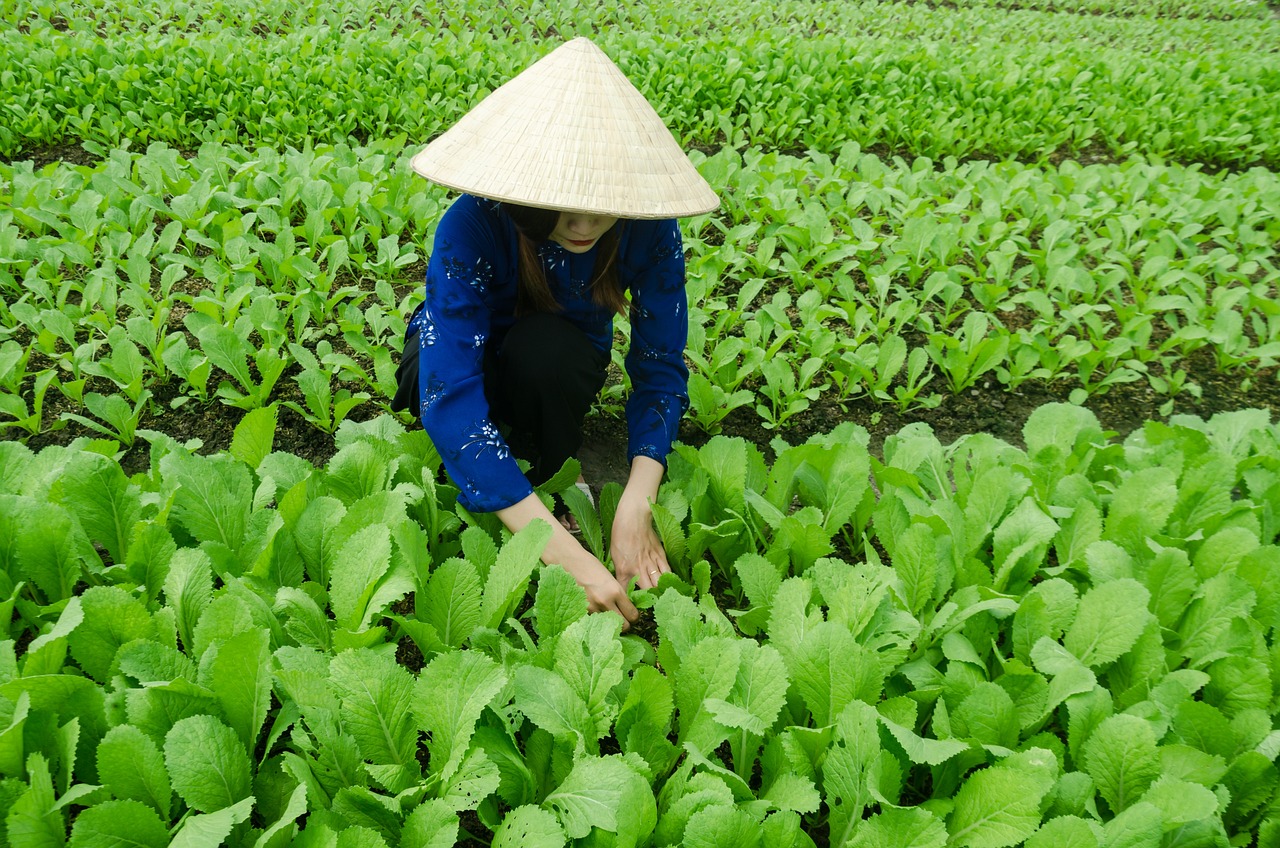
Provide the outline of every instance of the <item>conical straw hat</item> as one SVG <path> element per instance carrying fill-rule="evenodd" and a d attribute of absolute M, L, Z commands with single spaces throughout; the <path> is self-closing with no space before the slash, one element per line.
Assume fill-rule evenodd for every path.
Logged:
<path fill-rule="evenodd" d="M 553 51 L 493 92 L 412 159 L 413 171 L 438 184 L 482 197 L 542 208 L 636 218 L 666 218 L 702 214 L 718 207 L 718 197 L 694 167 L 654 109 L 612 61 L 587 38 L 576 38 Z"/>

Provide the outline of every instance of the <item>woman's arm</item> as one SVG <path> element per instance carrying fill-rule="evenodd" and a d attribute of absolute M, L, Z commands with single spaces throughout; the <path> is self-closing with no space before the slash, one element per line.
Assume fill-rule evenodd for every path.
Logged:
<path fill-rule="evenodd" d="M 688 321 L 682 238 L 676 221 L 644 222 L 649 231 L 648 260 L 628 283 L 632 295 L 631 342 L 625 365 L 634 385 L 627 407 L 631 472 L 613 523 L 610 550 L 618 580 L 624 584 L 633 577 L 640 588 L 653 588 L 661 574 L 670 570 L 661 542 L 652 524 L 651 504 L 655 501 L 665 469 L 665 460 L 678 431 L 679 421 L 687 405 L 687 370 L 684 360 Z"/>
<path fill-rule="evenodd" d="M 600 561 L 583 547 L 559 521 L 555 519 L 536 494 L 531 494 L 518 502 L 494 513 L 512 533 L 518 532 L 535 519 L 542 519 L 552 527 L 552 536 L 542 555 L 543 563 L 562 565 L 586 592 L 591 612 L 614 611 L 624 618 L 624 630 L 637 618 L 638 612 L 628 597 L 623 582 L 614 578 Z"/>

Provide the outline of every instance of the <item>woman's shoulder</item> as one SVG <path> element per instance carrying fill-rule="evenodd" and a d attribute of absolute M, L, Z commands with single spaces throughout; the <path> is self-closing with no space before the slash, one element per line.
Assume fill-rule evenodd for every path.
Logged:
<path fill-rule="evenodd" d="M 634 219 L 627 222 L 627 228 L 621 249 L 632 263 L 647 264 L 679 254 L 683 256 L 683 243 L 678 223 L 675 219 Z"/>
<path fill-rule="evenodd" d="M 499 202 L 463 193 L 449 206 L 440 220 L 440 227 L 455 227 L 460 228 L 481 226 L 497 231 L 501 230 L 504 221 Z"/>

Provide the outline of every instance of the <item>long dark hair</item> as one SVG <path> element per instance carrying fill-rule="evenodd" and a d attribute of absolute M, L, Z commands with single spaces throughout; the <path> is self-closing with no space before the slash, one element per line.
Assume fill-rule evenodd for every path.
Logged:
<path fill-rule="evenodd" d="M 562 308 L 551 293 L 537 250 L 538 244 L 547 240 L 556 228 L 561 212 L 503 202 L 500 207 L 514 222 L 518 238 L 518 282 L 517 315 L 545 312 L 559 312 Z M 596 256 L 590 287 L 593 303 L 624 316 L 628 307 L 617 269 L 617 257 L 624 221 L 620 221 L 601 236 L 596 246 Z"/>

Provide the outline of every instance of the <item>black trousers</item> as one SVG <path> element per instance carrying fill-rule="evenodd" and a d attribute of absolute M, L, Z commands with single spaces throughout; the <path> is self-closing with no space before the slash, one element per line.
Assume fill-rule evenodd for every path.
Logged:
<path fill-rule="evenodd" d="M 502 338 L 490 341 L 484 356 L 484 388 L 492 419 L 506 430 L 508 442 L 514 454 L 532 463 L 527 475 L 533 485 L 539 485 L 556 473 L 567 459 L 576 455 L 582 444 L 582 424 L 588 410 L 604 385 L 609 356 L 596 348 L 582 331 L 561 317 L 544 312 L 519 318 Z M 398 389 L 392 404 L 393 411 L 416 409 L 419 400 L 419 341 L 416 332 L 407 338 L 397 371 Z"/>

